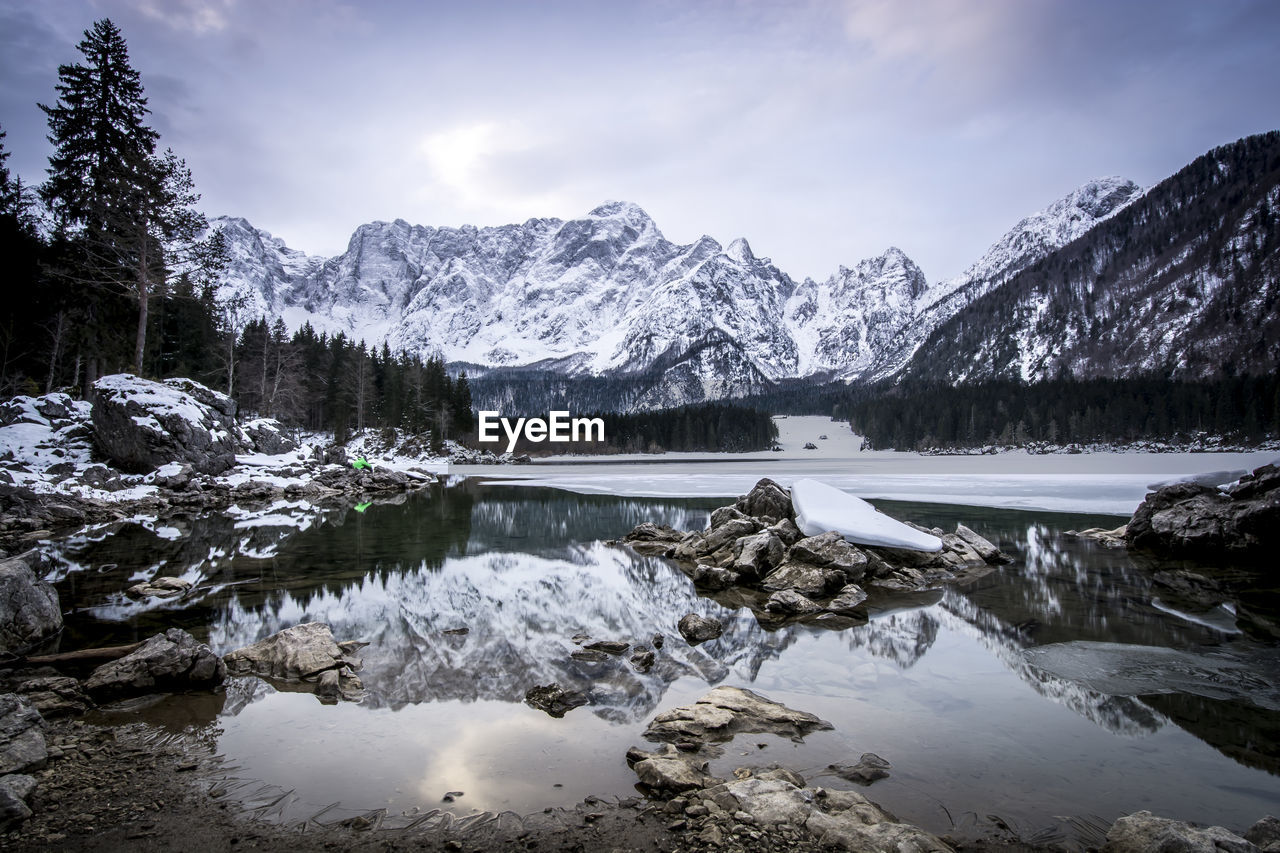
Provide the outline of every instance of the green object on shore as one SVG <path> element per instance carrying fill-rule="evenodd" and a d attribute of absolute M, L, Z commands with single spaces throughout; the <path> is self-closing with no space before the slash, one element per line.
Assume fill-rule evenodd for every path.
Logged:
<path fill-rule="evenodd" d="M 372 470 L 373 466 L 366 461 L 363 457 L 357 457 L 352 463 L 353 469 L 358 470 L 365 469 Z"/>
<path fill-rule="evenodd" d="M 366 502 L 355 505 L 354 509 L 358 512 L 363 513 L 368 507 L 372 506 L 372 502 Z"/>

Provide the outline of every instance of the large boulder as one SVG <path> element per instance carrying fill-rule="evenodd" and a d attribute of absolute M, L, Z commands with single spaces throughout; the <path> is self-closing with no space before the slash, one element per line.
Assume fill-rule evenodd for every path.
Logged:
<path fill-rule="evenodd" d="M 1159 817 L 1146 810 L 1122 817 L 1115 821 L 1108 832 L 1102 853 L 1150 853 L 1162 851 L 1175 851 L 1179 853 L 1257 853 L 1258 849 L 1254 844 L 1219 826 L 1199 828 L 1182 821 Z"/>
<path fill-rule="evenodd" d="M 789 560 L 833 569 L 843 572 L 850 582 L 860 580 L 865 572 L 868 562 L 867 555 L 836 532 L 827 532 L 819 535 L 803 538 L 795 542 L 788 554 Z"/>
<path fill-rule="evenodd" d="M 84 683 L 85 690 L 94 698 L 100 700 L 157 691 L 208 688 L 220 684 L 225 680 L 226 668 L 222 661 L 208 646 L 181 629 L 171 628 L 160 634 L 154 635 L 135 651 L 119 659 L 99 666 Z"/>
<path fill-rule="evenodd" d="M 32 812 L 27 802 L 37 786 L 37 782 L 32 776 L 24 774 L 11 774 L 0 777 L 0 831 L 8 830 L 31 816 Z"/>
<path fill-rule="evenodd" d="M 740 497 L 733 506 L 747 516 L 758 518 L 768 517 L 776 521 L 795 517 L 790 493 L 779 484 L 769 478 L 763 478 L 745 495 Z"/>
<path fill-rule="evenodd" d="M 297 444 L 287 433 L 285 428 L 279 421 L 268 418 L 261 418 L 244 423 L 241 428 L 250 440 L 254 451 L 261 454 L 274 455 L 291 452 L 297 449 Z"/>
<path fill-rule="evenodd" d="M 1272 464 L 1257 469 L 1231 486 L 1216 487 L 1194 482 L 1186 482 L 1165 486 L 1147 495 L 1127 526 L 1125 536 L 1131 546 L 1173 555 L 1213 559 L 1226 556 L 1247 559 L 1270 557 L 1280 543 L 1280 468 Z"/>
<path fill-rule="evenodd" d="M 362 666 L 362 661 L 353 655 L 364 643 L 354 641 L 336 642 L 328 624 L 314 622 L 300 624 L 281 631 L 247 647 L 230 652 L 223 659 L 231 675 L 252 675 L 284 681 L 299 681 L 316 685 L 316 695 L 324 702 L 335 702 L 339 699 L 355 700 L 360 697 L 364 686 L 356 673 Z"/>
<path fill-rule="evenodd" d="M 128 374 L 116 374 L 103 377 L 94 383 L 95 395 L 92 411 L 95 440 L 104 454 L 121 469 L 137 473 L 148 473 L 169 462 L 188 463 L 198 472 L 212 475 L 221 473 L 235 465 L 235 403 L 229 398 L 190 380 L 170 380 L 164 383 L 153 382 Z"/>
<path fill-rule="evenodd" d="M 0 652 L 18 652 L 62 631 L 63 623 L 58 596 L 52 585 L 40 580 L 22 558 L 13 558 L 0 562 Z"/>
<path fill-rule="evenodd" d="M 44 722 L 40 714 L 22 697 L 12 693 L 0 694 L 0 776 L 15 773 L 26 773 L 44 768 L 48 758 L 47 746 L 43 731 Z"/>

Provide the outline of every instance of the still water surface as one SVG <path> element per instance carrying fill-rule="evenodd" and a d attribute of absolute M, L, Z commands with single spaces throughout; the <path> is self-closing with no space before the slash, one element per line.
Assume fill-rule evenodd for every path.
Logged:
<path fill-rule="evenodd" d="M 711 768 L 720 776 L 740 765 L 779 762 L 828 787 L 852 787 L 825 769 L 874 751 L 893 763 L 892 775 L 866 792 L 887 808 L 934 831 L 946 831 L 970 812 L 997 815 L 1027 832 L 1055 825 L 1061 816 L 1113 817 L 1139 809 L 1243 829 L 1280 803 L 1280 712 L 1244 697 L 1217 700 L 1182 692 L 1138 697 L 1105 695 L 1031 667 L 1020 652 L 1027 647 L 1080 640 L 1185 648 L 1216 646 L 1280 659 L 1275 643 L 1237 628 L 1230 613 L 1190 618 L 1162 599 L 1148 566 L 1135 565 L 1126 554 L 1062 535 L 1069 528 L 1118 525 L 1123 519 L 969 507 L 879 502 L 890 513 L 930 525 L 968 524 L 1017 559 L 971 585 L 894 598 L 872 595 L 865 623 L 837 631 L 798 623 L 766 631 L 748 608 L 702 596 L 673 564 L 603 543 L 645 520 L 698 529 L 722 499 L 654 499 L 574 494 L 546 488 L 514 489 L 471 481 L 367 508 L 319 508 L 299 503 L 158 524 L 141 520 L 99 529 L 53 545 L 56 583 L 69 615 L 65 645 L 125 643 L 180 625 L 223 654 L 301 621 L 327 621 L 338 639 L 363 639 L 365 701 L 325 707 L 309 694 L 277 692 L 256 679 L 236 679 L 219 693 L 179 696 L 116 715 L 210 738 L 227 761 L 228 790 L 270 805 L 267 817 L 297 820 L 336 802 L 349 809 L 533 812 L 595 795 L 629 796 L 636 780 L 623 759 L 655 712 L 692 701 L 717 684 L 744 686 L 835 724 L 800 743 L 769 736 L 741 736 Z M 577 633 L 640 644 L 662 633 L 667 641 L 650 673 L 637 674 L 622 657 L 595 664 L 570 658 Z M 552 682 L 588 693 L 592 703 L 556 720 L 521 703 L 527 688 Z M 132 603 L 121 590 L 156 573 L 190 578 L 199 588 L 181 601 Z M 723 637 L 695 648 L 682 641 L 675 624 L 687 612 L 716 615 L 727 625 Z M 441 803 L 449 791 L 465 792 L 454 803 Z"/>

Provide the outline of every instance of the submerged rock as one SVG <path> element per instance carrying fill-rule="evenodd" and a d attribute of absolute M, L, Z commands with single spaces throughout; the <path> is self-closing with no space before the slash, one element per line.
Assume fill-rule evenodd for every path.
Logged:
<path fill-rule="evenodd" d="M 832 729 L 832 725 L 812 714 L 792 709 L 749 690 L 735 687 L 722 686 L 714 689 L 691 705 L 679 707 L 660 713 L 653 718 L 644 734 L 647 740 L 672 742 L 689 740 L 704 743 L 728 741 L 738 733 L 770 733 L 790 738 L 800 738 L 814 731 Z"/>
<path fill-rule="evenodd" d="M 172 598 L 181 596 L 190 591 L 193 586 L 191 582 L 180 578 L 170 577 L 159 577 L 146 582 L 136 584 L 128 588 L 125 594 L 134 599 L 140 599 L 149 597 Z"/>
<path fill-rule="evenodd" d="M 161 634 L 154 635 L 134 652 L 98 667 L 84 683 L 84 690 L 99 701 L 161 690 L 174 690 L 208 688 L 221 684 L 225 679 L 228 669 L 211 649 L 181 629 L 171 628 Z"/>
<path fill-rule="evenodd" d="M 61 631 L 63 621 L 57 593 L 52 585 L 39 579 L 24 559 L 16 557 L 0 562 L 0 652 L 19 652 Z"/>
<path fill-rule="evenodd" d="M 355 700 L 361 697 L 363 685 L 356 673 L 362 666 L 361 660 L 353 655 L 365 644 L 357 641 L 336 642 L 328 624 L 313 622 L 300 624 L 281 631 L 247 647 L 232 651 L 223 657 L 228 672 L 233 675 L 252 675 L 285 681 L 299 681 L 318 685 L 317 694 L 322 700 Z"/>
<path fill-rule="evenodd" d="M 692 645 L 718 638 L 724 632 L 722 621 L 713 617 L 704 617 L 700 615 L 689 613 L 680 619 L 677 627 L 682 636 Z"/>
<path fill-rule="evenodd" d="M 562 718 L 570 710 L 588 704 L 589 700 L 585 694 L 575 691 L 567 691 L 556 684 L 534 686 L 527 691 L 524 698 L 525 703 L 534 708 L 543 711 L 554 718 Z"/>
<path fill-rule="evenodd" d="M 1115 821 L 1108 832 L 1106 844 L 1102 848 L 1103 853 L 1151 853 L 1155 851 L 1176 851 L 1180 853 L 1257 853 L 1258 849 L 1255 845 L 1220 826 L 1197 828 L 1186 822 L 1159 817 L 1146 810 L 1122 817 Z"/>
<path fill-rule="evenodd" d="M 878 780 L 889 777 L 892 766 L 888 761 L 873 753 L 864 753 L 855 765 L 842 765 L 836 764 L 828 765 L 828 769 L 841 778 L 862 785 L 869 785 Z"/>
<path fill-rule="evenodd" d="M 640 783 L 656 792 L 670 794 L 715 785 L 724 781 L 707 773 L 707 762 L 680 751 L 671 744 L 665 744 L 661 750 L 649 752 L 633 747 L 625 754 L 628 765 L 636 772 Z"/>

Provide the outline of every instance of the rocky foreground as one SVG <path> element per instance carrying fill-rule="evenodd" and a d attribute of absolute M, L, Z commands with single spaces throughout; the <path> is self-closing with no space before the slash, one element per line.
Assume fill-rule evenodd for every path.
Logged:
<path fill-rule="evenodd" d="M 59 393 L 36 397 L 17 397 L 0 404 L 0 548 L 13 553 L 49 536 L 90 523 L 108 522 L 138 514 L 158 516 L 198 512 L 242 502 L 263 501 L 285 497 L 313 500 L 406 491 L 435 482 L 424 448 L 418 448 L 417 458 L 393 458 L 356 468 L 351 464 L 360 453 L 355 447 L 300 443 L 281 423 L 266 418 L 237 422 L 234 400 L 187 378 L 155 382 L 120 373 L 97 380 L 92 404 Z"/>

